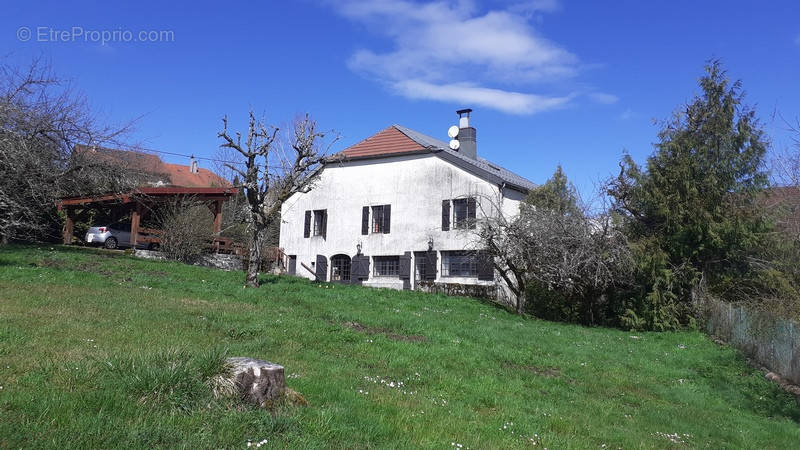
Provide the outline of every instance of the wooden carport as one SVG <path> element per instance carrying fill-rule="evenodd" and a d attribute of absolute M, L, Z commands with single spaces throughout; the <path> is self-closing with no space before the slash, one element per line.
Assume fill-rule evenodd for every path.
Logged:
<path fill-rule="evenodd" d="M 140 221 L 153 204 L 173 200 L 190 199 L 207 204 L 214 216 L 213 231 L 216 236 L 221 231 L 222 219 L 222 203 L 238 192 L 238 189 L 229 187 L 173 187 L 143 187 L 130 192 L 117 194 L 107 194 L 94 196 L 61 198 L 58 204 L 58 209 L 65 212 L 66 218 L 63 234 L 64 243 L 69 244 L 72 240 L 76 210 L 82 208 L 116 207 L 131 213 L 131 247 L 135 248 L 140 239 Z"/>

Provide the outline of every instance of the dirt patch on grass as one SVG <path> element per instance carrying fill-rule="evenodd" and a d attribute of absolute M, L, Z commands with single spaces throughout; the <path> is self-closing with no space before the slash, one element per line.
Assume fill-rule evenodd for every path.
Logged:
<path fill-rule="evenodd" d="M 427 338 L 422 335 L 413 335 L 399 334 L 390 329 L 382 327 L 369 327 L 354 321 L 350 321 L 343 324 L 346 327 L 357 331 L 375 335 L 383 335 L 394 341 L 419 342 L 426 342 Z"/>
<path fill-rule="evenodd" d="M 99 261 L 89 261 L 76 264 L 66 261 L 50 258 L 45 258 L 37 262 L 31 263 L 30 265 L 35 267 L 56 269 L 61 270 L 73 270 L 101 274 L 107 276 L 113 275 L 114 272 L 105 268 Z"/>
<path fill-rule="evenodd" d="M 550 378 L 556 378 L 561 376 L 561 372 L 559 368 L 555 367 L 541 367 L 533 365 L 521 365 L 506 361 L 502 366 L 507 369 L 522 370 L 536 375 L 545 377 Z"/>

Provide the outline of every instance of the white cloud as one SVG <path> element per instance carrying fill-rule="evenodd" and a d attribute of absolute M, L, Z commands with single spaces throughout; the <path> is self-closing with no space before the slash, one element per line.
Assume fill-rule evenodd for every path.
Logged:
<path fill-rule="evenodd" d="M 408 98 L 447 101 L 459 103 L 465 106 L 472 105 L 480 105 L 513 114 L 530 114 L 564 106 L 571 100 L 572 96 L 549 97 L 477 86 L 469 83 L 435 84 L 420 80 L 403 80 L 394 84 L 394 88 L 400 93 Z"/>
<path fill-rule="evenodd" d="M 574 77 L 578 71 L 578 58 L 563 47 L 539 35 L 529 22 L 530 15 L 557 10 L 560 4 L 555 0 L 534 0 L 516 4 L 507 9 L 480 12 L 471 1 L 448 2 L 443 0 L 421 3 L 410 0 L 378 0 L 367 2 L 343 0 L 330 5 L 342 15 L 389 39 L 392 49 L 384 51 L 364 48 L 355 52 L 348 60 L 348 66 L 356 72 L 386 83 L 398 93 L 410 98 L 456 102 L 462 104 L 474 103 L 512 113 L 529 114 L 562 106 L 572 98 L 573 94 L 547 95 L 521 92 L 536 83 L 545 83 Z M 612 95 L 597 93 L 602 98 L 595 101 L 610 103 Z"/>
<path fill-rule="evenodd" d="M 598 103 L 605 104 L 613 104 L 619 101 L 619 97 L 615 95 L 601 92 L 595 92 L 588 94 L 589 98 Z"/>

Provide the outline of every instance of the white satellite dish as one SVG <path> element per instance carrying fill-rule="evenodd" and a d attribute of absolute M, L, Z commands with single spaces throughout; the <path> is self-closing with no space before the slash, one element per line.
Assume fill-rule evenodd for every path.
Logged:
<path fill-rule="evenodd" d="M 458 136 L 459 130 L 458 126 L 454 126 L 456 125 L 452 126 L 448 129 L 448 136 L 452 139 L 456 138 Z"/>
<path fill-rule="evenodd" d="M 458 150 L 460 146 L 460 142 L 458 140 L 454 139 L 451 139 L 449 143 L 449 147 L 453 150 Z"/>

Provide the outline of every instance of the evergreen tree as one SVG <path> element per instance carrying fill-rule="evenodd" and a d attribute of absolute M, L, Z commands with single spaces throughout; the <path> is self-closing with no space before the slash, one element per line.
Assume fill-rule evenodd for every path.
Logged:
<path fill-rule="evenodd" d="M 768 176 L 764 169 L 764 159 L 769 143 L 752 109 L 744 105 L 741 82 L 730 82 L 718 61 L 712 61 L 706 67 L 706 74 L 699 81 L 702 93 L 663 123 L 658 142 L 643 170 L 627 154 L 622 161 L 620 175 L 610 183 L 608 192 L 615 201 L 615 210 L 624 216 L 639 259 L 639 269 L 643 290 L 628 315 L 631 325 L 663 329 L 677 327 L 691 319 L 689 305 L 691 289 L 703 278 L 711 287 L 723 290 L 727 280 L 749 276 L 753 269 L 749 257 L 757 246 L 768 226 L 756 206 L 756 194 L 767 186 Z"/>

